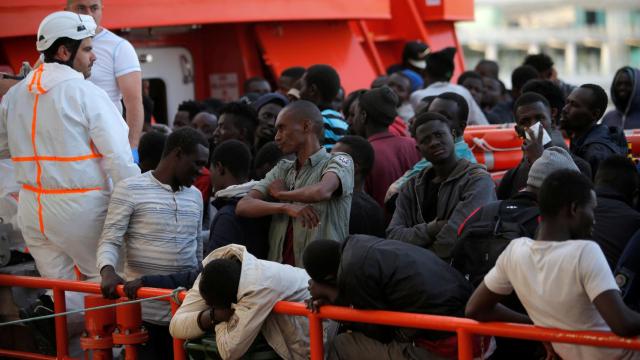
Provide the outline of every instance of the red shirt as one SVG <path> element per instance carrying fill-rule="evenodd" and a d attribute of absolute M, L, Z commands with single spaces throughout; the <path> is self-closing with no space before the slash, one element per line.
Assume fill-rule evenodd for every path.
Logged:
<path fill-rule="evenodd" d="M 416 148 L 416 144 L 414 138 L 396 136 L 387 131 L 369 137 L 368 140 L 371 144 L 374 150 L 375 156 L 374 164 L 370 174 L 365 181 L 365 190 L 369 194 L 384 208 L 384 198 L 389 186 L 417 163 L 421 158 L 421 156 Z"/>
<path fill-rule="evenodd" d="M 210 176 L 210 172 L 205 166 L 201 170 L 201 175 L 197 177 L 193 185 L 202 193 L 204 206 L 207 207 L 212 191 L 212 186 Z"/>
<path fill-rule="evenodd" d="M 398 115 L 394 120 L 394 121 L 389 127 L 389 132 L 396 136 L 408 136 L 408 131 L 407 124 Z"/>

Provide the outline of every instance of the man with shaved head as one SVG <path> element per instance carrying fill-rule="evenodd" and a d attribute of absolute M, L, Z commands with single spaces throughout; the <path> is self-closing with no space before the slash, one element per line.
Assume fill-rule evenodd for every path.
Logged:
<path fill-rule="evenodd" d="M 288 105 L 278 115 L 275 126 L 276 132 L 275 141 L 285 155 L 295 154 L 295 160 L 282 160 L 237 204 L 236 211 L 237 216 L 252 217 L 273 216 L 269 234 L 269 260 L 302 267 L 302 254 L 307 244 L 317 239 L 331 239 L 340 242 L 347 238 L 354 177 L 354 168 L 352 159 L 348 154 L 339 152 L 329 155 L 321 144 L 324 128 L 323 116 L 314 103 L 304 100 L 299 100 Z"/>
<path fill-rule="evenodd" d="M 211 144 L 213 137 L 213 135 L 216 129 L 218 120 L 215 114 L 204 111 L 199 113 L 195 116 L 191 122 L 191 126 L 203 134 Z"/>

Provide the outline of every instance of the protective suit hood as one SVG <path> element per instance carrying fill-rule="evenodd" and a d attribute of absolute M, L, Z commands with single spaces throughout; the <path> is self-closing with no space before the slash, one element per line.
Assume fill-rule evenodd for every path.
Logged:
<path fill-rule="evenodd" d="M 43 94 L 59 84 L 68 80 L 75 79 L 84 80 L 84 76 L 79 72 L 68 66 L 57 63 L 44 63 L 35 70 L 29 73 L 26 78 L 24 84 L 27 88 L 27 91 L 33 94 Z"/>

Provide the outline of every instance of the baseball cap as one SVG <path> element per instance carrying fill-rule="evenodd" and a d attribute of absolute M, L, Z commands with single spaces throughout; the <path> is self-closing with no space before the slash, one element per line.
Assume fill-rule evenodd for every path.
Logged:
<path fill-rule="evenodd" d="M 410 41 L 405 44 L 402 57 L 404 61 L 408 62 L 408 63 L 417 68 L 422 69 L 426 68 L 426 58 L 430 51 L 429 46 L 426 44 L 418 40 L 414 41 Z"/>

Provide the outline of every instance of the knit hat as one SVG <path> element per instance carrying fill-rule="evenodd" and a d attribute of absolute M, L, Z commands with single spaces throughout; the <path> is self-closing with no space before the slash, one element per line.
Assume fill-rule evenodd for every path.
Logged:
<path fill-rule="evenodd" d="M 278 104 L 284 108 L 289 103 L 288 99 L 284 96 L 278 93 L 268 93 L 261 96 L 251 104 L 254 108 L 258 111 L 265 105 L 269 103 L 274 103 Z"/>
<path fill-rule="evenodd" d="M 369 119 L 381 125 L 387 126 L 393 123 L 394 119 L 397 115 L 397 107 L 400 99 L 392 89 L 385 85 L 379 88 L 370 90 L 361 95 L 359 102 L 360 107 L 366 111 Z"/>
<path fill-rule="evenodd" d="M 405 75 L 410 80 L 411 86 L 411 92 L 413 92 L 417 90 L 422 88 L 424 86 L 424 82 L 421 76 L 413 70 L 406 69 L 401 71 L 401 73 Z"/>
<path fill-rule="evenodd" d="M 448 79 L 452 77 L 455 68 L 454 61 L 454 57 L 456 52 L 456 48 L 452 47 L 448 47 L 439 51 L 429 54 L 426 60 L 426 71 L 433 76 L 437 76 L 444 77 Z"/>
<path fill-rule="evenodd" d="M 561 147 L 553 146 L 544 150 L 542 156 L 531 165 L 527 181 L 527 185 L 538 188 L 540 188 L 546 177 L 552 173 L 559 170 L 573 170 L 579 172 L 579 169 L 576 165 L 568 152 Z"/>

